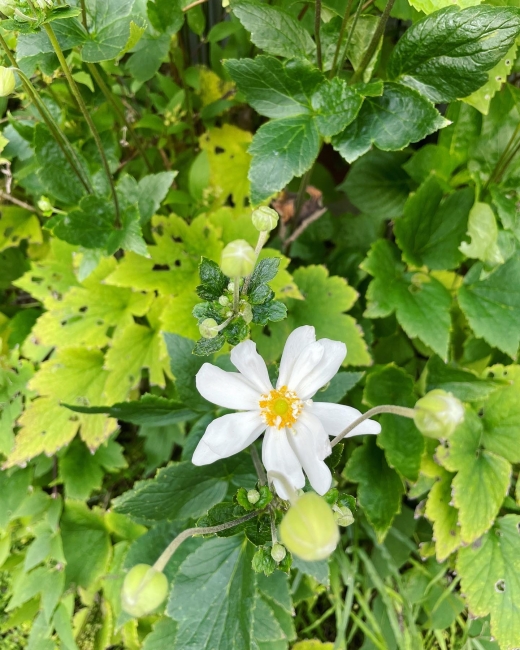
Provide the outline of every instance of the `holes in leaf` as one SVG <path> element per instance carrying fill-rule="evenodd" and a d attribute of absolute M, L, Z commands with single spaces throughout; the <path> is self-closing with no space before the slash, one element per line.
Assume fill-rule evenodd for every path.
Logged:
<path fill-rule="evenodd" d="M 498 593 L 505 593 L 506 589 L 506 585 L 505 580 L 501 579 L 495 583 L 495 591 Z"/>
<path fill-rule="evenodd" d="M 79 312 L 81 313 L 85 313 L 88 309 L 88 306 L 83 306 L 79 308 Z"/>
<path fill-rule="evenodd" d="M 174 264 L 176 267 L 180 267 L 181 265 L 181 261 L 179 260 L 175 260 Z"/>
<path fill-rule="evenodd" d="M 171 237 L 174 242 L 178 243 L 182 243 L 182 239 L 181 237 L 177 237 L 173 235 Z"/>
<path fill-rule="evenodd" d="M 225 152 L 225 151 L 222 147 L 218 146 L 215 146 L 214 150 L 215 154 L 220 154 Z"/>
<path fill-rule="evenodd" d="M 157 271 L 168 271 L 170 270 L 170 266 L 165 264 L 155 264 L 152 269 L 152 270 Z"/>
<path fill-rule="evenodd" d="M 484 415 L 484 408 L 480 408 L 478 412 L 478 415 L 481 419 Z"/>

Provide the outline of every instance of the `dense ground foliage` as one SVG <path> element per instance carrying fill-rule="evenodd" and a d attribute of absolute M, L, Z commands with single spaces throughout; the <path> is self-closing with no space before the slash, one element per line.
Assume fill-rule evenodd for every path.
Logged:
<path fill-rule="evenodd" d="M 520 22 L 519 0 L 388 0 L 245 0 L 184 2 L 180 0 L 0 0 L 0 420 L 0 647 L 4 650 L 163 650 L 394 650 L 511 650 L 520 646 L 520 367 L 516 365 L 520 337 L 520 62 L 517 56 Z M 411 419 L 387 413 L 378 417 L 382 433 L 343 440 L 326 460 L 335 480 L 326 498 L 342 518 L 341 541 L 330 558 L 309 563 L 289 554 L 275 560 L 273 532 L 287 507 L 265 487 L 255 447 L 199 468 L 190 460 L 208 424 L 227 411 L 212 405 L 198 393 L 194 377 L 206 361 L 231 371 L 230 350 L 251 337 L 274 379 L 287 335 L 306 324 L 319 336 L 346 343 L 348 352 L 340 372 L 313 398 L 317 402 L 351 405 L 363 412 L 382 404 L 411 408 L 429 391 L 442 388 L 464 403 L 464 420 L 451 435 L 424 436 Z M 253 517 L 239 526 L 186 540 L 164 566 L 170 596 L 155 612 L 139 617 L 122 610 L 121 587 L 127 571 L 137 564 L 153 564 L 174 537 L 189 527 L 219 525 L 249 514 Z M 261 250 L 254 275 L 240 287 L 219 270 L 223 248 L 237 239 Z M 251 214 L 258 205 L 274 207 L 281 218 L 259 235 Z"/>

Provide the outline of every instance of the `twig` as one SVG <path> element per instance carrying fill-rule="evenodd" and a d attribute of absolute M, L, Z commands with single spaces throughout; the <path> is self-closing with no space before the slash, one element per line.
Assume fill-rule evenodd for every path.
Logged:
<path fill-rule="evenodd" d="M 27 210 L 33 212 L 37 214 L 42 214 L 36 208 L 16 198 L 10 194 L 5 193 L 0 190 L 0 199 L 6 200 Z"/>
<path fill-rule="evenodd" d="M 285 249 L 298 238 L 307 228 L 310 224 L 316 221 L 326 212 L 327 212 L 328 208 L 322 208 L 312 214 L 300 224 L 296 230 L 285 241 L 283 245 Z"/>
<path fill-rule="evenodd" d="M 153 568 L 158 571 L 162 572 L 170 559 L 179 546 L 187 539 L 195 535 L 203 535 L 217 533 L 221 531 L 229 529 L 244 523 L 260 514 L 264 510 L 257 510 L 234 520 L 223 524 L 207 527 L 196 527 L 187 529 L 176 536 L 163 552 L 154 564 Z"/>
<path fill-rule="evenodd" d="M 383 405 L 372 408 L 352 423 L 332 440 L 331 447 L 333 447 L 337 444 L 355 428 L 364 421 L 375 415 L 385 413 L 389 413 L 413 419 L 415 415 L 415 410 L 410 408 L 393 405 Z"/>
<path fill-rule="evenodd" d="M 363 77 L 364 72 L 370 63 L 378 46 L 380 40 L 384 33 L 389 16 L 395 0 L 388 0 L 369 45 L 361 62 L 360 66 L 353 76 L 351 82 L 354 83 Z"/>

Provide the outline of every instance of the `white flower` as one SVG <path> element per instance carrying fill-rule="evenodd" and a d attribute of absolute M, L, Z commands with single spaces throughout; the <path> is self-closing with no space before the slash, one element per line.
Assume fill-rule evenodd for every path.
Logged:
<path fill-rule="evenodd" d="M 282 355 L 276 389 L 272 387 L 265 363 L 256 350 L 256 344 L 249 340 L 240 343 L 231 351 L 231 361 L 239 372 L 227 372 L 209 363 L 204 363 L 196 377 L 197 389 L 206 400 L 223 407 L 240 411 L 216 419 L 208 426 L 193 455 L 192 462 L 196 465 L 205 465 L 240 452 L 251 444 L 265 431 L 261 458 L 267 471 L 274 471 L 284 475 L 295 490 L 304 487 L 306 474 L 313 489 L 319 494 L 324 495 L 331 487 L 331 473 L 324 460 L 331 452 L 329 436 L 336 436 L 360 416 L 360 411 L 348 406 L 328 403 L 313 402 L 311 398 L 336 374 L 347 353 L 344 343 L 327 339 L 316 340 L 314 327 L 302 326 L 293 331 L 288 338 Z M 378 434 L 381 426 L 375 421 L 366 420 L 349 433 L 349 437 L 362 434 Z M 289 496 L 280 481 L 274 479 L 274 486 L 279 496 L 285 500 Z"/>

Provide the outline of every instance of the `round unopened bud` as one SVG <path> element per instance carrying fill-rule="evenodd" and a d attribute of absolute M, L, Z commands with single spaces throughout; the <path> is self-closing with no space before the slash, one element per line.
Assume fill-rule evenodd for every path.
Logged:
<path fill-rule="evenodd" d="M 354 517 L 350 509 L 346 506 L 342 506 L 335 504 L 333 508 L 334 517 L 338 525 L 345 527 L 351 525 L 354 521 Z"/>
<path fill-rule="evenodd" d="M 248 502 L 252 504 L 256 504 L 259 500 L 260 498 L 260 494 L 256 489 L 252 489 L 247 492 L 247 496 Z"/>
<path fill-rule="evenodd" d="M 253 271 L 256 259 L 254 249 L 244 240 L 236 240 L 228 244 L 223 250 L 221 260 L 221 268 L 224 274 L 230 277 L 247 277 Z"/>
<path fill-rule="evenodd" d="M 12 70 L 3 66 L 0 66 L 0 97 L 5 97 L 10 95 L 14 91 L 16 84 L 15 76 Z"/>
<path fill-rule="evenodd" d="M 434 389 L 416 402 L 414 420 L 417 427 L 422 434 L 428 437 L 437 439 L 449 437 L 455 429 L 464 419 L 464 408 L 461 402 L 455 397 L 452 394 L 439 389 Z"/>
<path fill-rule="evenodd" d="M 272 548 L 271 551 L 271 557 L 278 563 L 282 562 L 286 556 L 286 550 L 284 546 L 278 543 L 275 543 Z"/>
<path fill-rule="evenodd" d="M 137 618 L 149 615 L 160 606 L 167 596 L 168 592 L 168 581 L 165 575 L 161 572 L 146 564 L 137 564 L 129 571 L 124 580 L 121 595 L 123 610 L 129 614 Z"/>
<path fill-rule="evenodd" d="M 53 207 L 49 199 L 45 196 L 41 196 L 37 203 L 38 208 L 45 214 L 46 213 L 52 213 L 53 211 Z"/>
<path fill-rule="evenodd" d="M 270 231 L 274 229 L 278 223 L 279 217 L 278 213 L 273 209 L 267 206 L 262 206 L 253 211 L 252 220 L 253 224 L 258 231 L 263 232 Z"/>
<path fill-rule="evenodd" d="M 240 310 L 240 314 L 244 320 L 245 322 L 249 324 L 253 319 L 253 313 L 251 305 L 249 303 L 245 303 L 241 306 Z"/>
<path fill-rule="evenodd" d="M 203 321 L 199 325 L 199 329 L 200 333 L 203 338 L 211 339 L 216 337 L 219 333 L 218 326 L 217 322 L 212 318 L 208 318 Z"/>
<path fill-rule="evenodd" d="M 226 306 L 230 304 L 230 301 L 228 297 L 223 295 L 221 295 L 218 300 L 219 304 L 223 306 Z"/>
<path fill-rule="evenodd" d="M 339 531 L 332 509 L 326 501 L 315 493 L 309 492 L 302 495 L 289 510 L 282 521 L 280 527 L 280 534 L 283 543 L 289 551 L 306 561 L 313 561 L 327 558 L 335 549 L 339 540 Z"/>

